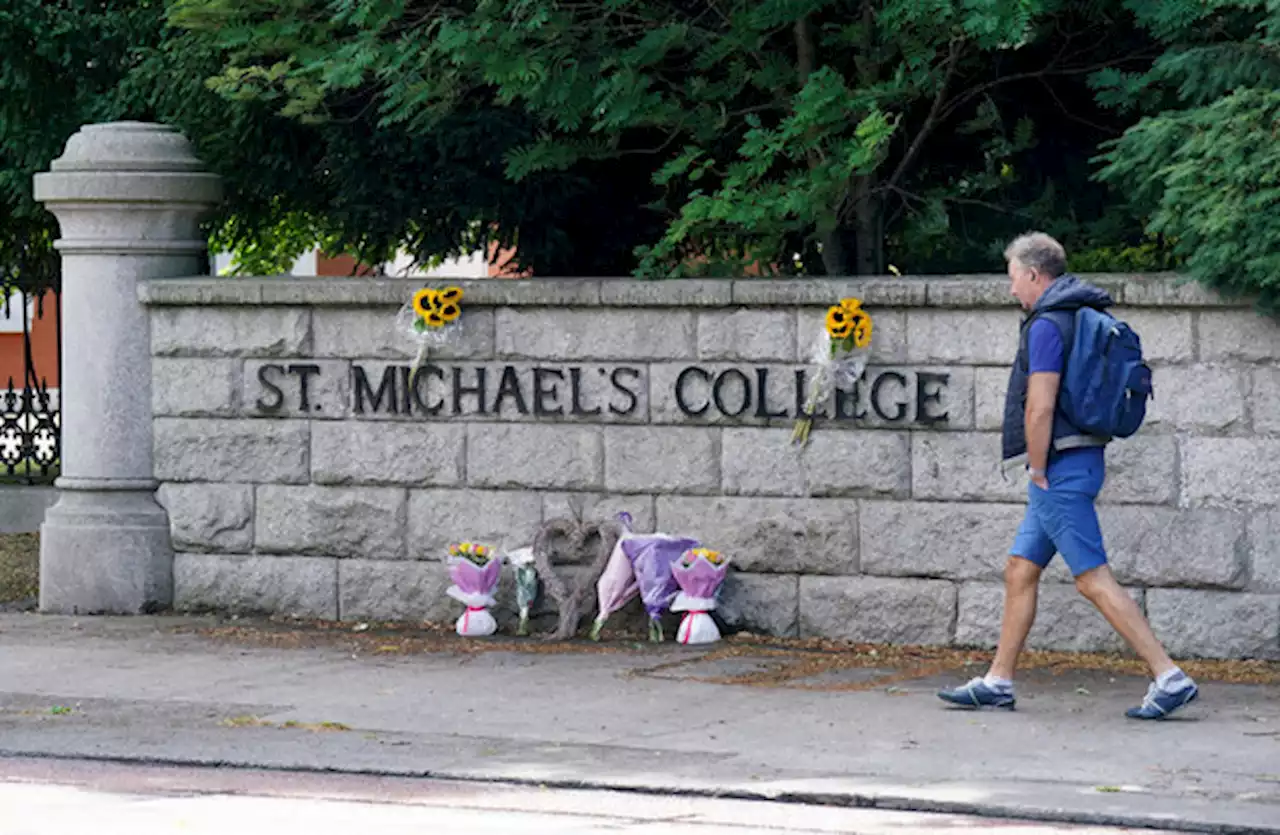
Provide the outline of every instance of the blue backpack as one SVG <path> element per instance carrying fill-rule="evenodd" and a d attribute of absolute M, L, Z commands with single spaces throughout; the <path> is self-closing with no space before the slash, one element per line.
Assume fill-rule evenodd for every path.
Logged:
<path fill-rule="evenodd" d="M 1153 397 L 1152 371 L 1145 361 L 1139 335 L 1126 324 L 1105 311 L 1090 307 L 1080 307 L 1074 315 L 1074 333 L 1070 340 L 1059 395 L 1059 408 L 1071 423 L 1084 433 L 1107 438 L 1127 438 L 1137 431 L 1145 419 L 1148 400 Z"/>

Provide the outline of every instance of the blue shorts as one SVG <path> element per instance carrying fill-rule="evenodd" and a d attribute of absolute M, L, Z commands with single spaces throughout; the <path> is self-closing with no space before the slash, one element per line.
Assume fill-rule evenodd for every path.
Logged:
<path fill-rule="evenodd" d="M 1047 471 L 1048 491 L 1029 483 L 1027 509 L 1010 550 L 1010 555 L 1026 559 L 1044 569 L 1056 553 L 1060 553 L 1074 577 L 1107 563 L 1103 539 L 1094 503 L 1105 479 L 1104 449 L 1099 447 L 1074 450 L 1053 457 Z"/>

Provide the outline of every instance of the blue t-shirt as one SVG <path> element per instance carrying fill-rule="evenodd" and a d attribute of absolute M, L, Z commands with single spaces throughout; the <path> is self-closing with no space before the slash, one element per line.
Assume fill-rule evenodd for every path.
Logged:
<path fill-rule="evenodd" d="M 1045 319 L 1038 319 L 1032 323 L 1028 336 L 1028 360 L 1029 374 L 1048 372 L 1062 374 L 1065 369 L 1065 351 L 1060 329 L 1052 322 Z M 1061 459 L 1070 459 L 1074 463 L 1084 464 L 1096 462 L 1100 463 L 1104 456 L 1104 449 L 1100 447 L 1084 447 L 1057 452 L 1056 456 Z"/>
<path fill-rule="evenodd" d="M 1061 374 L 1064 369 L 1064 346 L 1059 328 L 1051 321 L 1044 319 L 1038 319 L 1032 323 L 1028 336 L 1029 373 L 1051 372 Z"/>

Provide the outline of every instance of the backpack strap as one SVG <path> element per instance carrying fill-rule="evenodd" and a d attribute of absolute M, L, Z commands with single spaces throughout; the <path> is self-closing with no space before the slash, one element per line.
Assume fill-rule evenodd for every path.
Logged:
<path fill-rule="evenodd" d="M 1020 333 L 1020 344 L 1018 354 L 1023 373 L 1029 371 L 1029 356 L 1028 349 L 1029 333 L 1032 326 L 1037 319 L 1043 318 L 1055 323 L 1060 333 L 1063 344 L 1063 374 L 1065 374 L 1066 366 L 1073 344 L 1075 328 L 1075 311 L 1067 310 L 1050 310 L 1033 314 L 1024 324 Z"/>

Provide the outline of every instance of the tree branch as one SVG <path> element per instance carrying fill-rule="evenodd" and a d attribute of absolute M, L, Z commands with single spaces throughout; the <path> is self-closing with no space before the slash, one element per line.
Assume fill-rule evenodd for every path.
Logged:
<path fill-rule="evenodd" d="M 953 39 L 950 45 L 948 58 L 945 65 L 945 73 L 925 121 L 914 138 L 903 157 L 887 181 L 889 188 L 897 184 L 913 163 L 921 151 L 925 141 L 940 120 L 939 115 L 963 50 L 963 40 Z"/>
<path fill-rule="evenodd" d="M 946 121 L 961 107 L 978 96 L 1002 85 L 1015 81 L 1031 79 L 1041 79 L 1048 76 L 1058 76 L 1087 74 L 1116 65 L 1116 61 L 1102 61 L 1093 64 L 1055 69 L 1056 58 L 1040 70 L 1010 74 L 973 87 L 949 101 L 938 118 L 939 122 Z M 1134 56 L 1135 60 L 1140 56 Z"/>
<path fill-rule="evenodd" d="M 811 25 L 807 17 L 801 17 L 793 26 L 797 53 L 797 67 L 798 87 L 803 89 L 809 77 L 815 71 L 816 57 L 816 52 Z"/>

